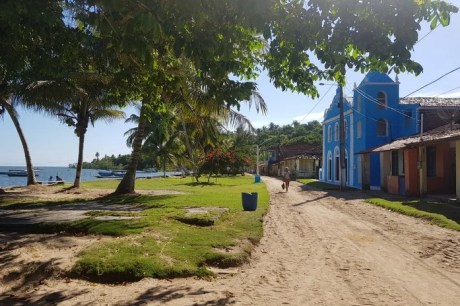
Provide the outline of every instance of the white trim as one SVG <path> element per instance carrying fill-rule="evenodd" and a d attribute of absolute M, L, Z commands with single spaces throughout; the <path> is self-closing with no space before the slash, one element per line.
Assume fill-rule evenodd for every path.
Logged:
<path fill-rule="evenodd" d="M 334 125 L 334 141 L 339 141 L 340 137 L 340 131 L 339 122 L 336 122 Z"/>
<path fill-rule="evenodd" d="M 349 183 L 350 186 L 353 186 L 354 170 L 354 132 L 352 127 L 353 125 L 353 114 L 354 113 L 350 114 L 350 131 L 349 133 L 350 145 L 349 149 L 350 149 L 349 168 L 352 169 L 348 171 L 349 177 L 349 182 L 351 182 L 351 184 Z"/>
<path fill-rule="evenodd" d="M 363 87 L 367 85 L 377 86 L 390 85 L 394 86 L 396 85 L 400 85 L 400 82 L 398 81 L 396 82 L 367 82 L 360 84 L 357 88 L 357 89 L 361 89 Z M 357 90 L 355 89 L 354 89 L 352 90 Z"/>
<path fill-rule="evenodd" d="M 322 124 L 324 125 L 336 120 L 339 120 L 339 115 L 333 117 L 323 121 Z M 344 116 L 348 115 L 352 113 L 353 113 L 353 109 L 350 109 L 345 112 L 344 111 Z"/>
<path fill-rule="evenodd" d="M 322 173 L 322 177 L 319 179 L 323 179 L 321 180 L 326 181 L 324 170 L 325 170 L 325 166 L 324 161 L 326 161 L 326 140 L 323 136 L 323 159 L 322 168 L 323 169 Z M 326 133 L 326 129 L 327 130 L 325 125 L 323 125 L 323 135 Z"/>

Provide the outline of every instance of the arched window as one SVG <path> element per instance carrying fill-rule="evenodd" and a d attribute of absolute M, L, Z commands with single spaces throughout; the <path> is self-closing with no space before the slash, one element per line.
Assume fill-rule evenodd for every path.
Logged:
<path fill-rule="evenodd" d="M 376 135 L 382 137 L 388 136 L 388 125 L 386 120 L 384 119 L 378 119 L 376 123 Z"/>
<path fill-rule="evenodd" d="M 357 124 L 357 130 L 356 132 L 357 138 L 361 138 L 362 134 L 362 125 L 361 121 L 358 121 Z"/>
<path fill-rule="evenodd" d="M 387 105 L 387 101 L 386 94 L 383 92 L 379 92 L 377 96 L 378 106 L 379 109 L 386 109 Z"/>
<path fill-rule="evenodd" d="M 335 124 L 334 133 L 334 140 L 337 141 L 339 140 L 339 124 L 337 123 Z"/>
<path fill-rule="evenodd" d="M 332 127 L 330 124 L 328 127 L 328 131 L 327 138 L 328 142 L 331 142 L 332 140 Z"/>
<path fill-rule="evenodd" d="M 334 180 L 336 181 L 340 181 L 340 156 L 339 149 L 337 146 L 334 151 L 334 161 L 335 165 L 334 170 L 335 168 L 334 175 Z"/>
<path fill-rule="evenodd" d="M 357 100 L 357 111 L 360 112 L 362 111 L 362 99 L 361 95 L 358 95 Z"/>
<path fill-rule="evenodd" d="M 332 154 L 329 150 L 327 157 L 327 179 L 328 181 L 332 181 Z"/>
<path fill-rule="evenodd" d="M 348 137 L 348 124 L 347 120 L 344 120 L 344 138 L 347 139 Z"/>

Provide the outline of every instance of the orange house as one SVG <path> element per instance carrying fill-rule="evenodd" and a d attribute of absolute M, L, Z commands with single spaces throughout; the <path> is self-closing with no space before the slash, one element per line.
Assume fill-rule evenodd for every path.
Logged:
<path fill-rule="evenodd" d="M 381 180 L 382 189 L 392 194 L 398 194 L 410 196 L 418 196 L 428 194 L 439 194 L 454 195 L 460 199 L 460 179 L 456 179 L 460 176 L 460 125 L 456 124 L 449 124 L 432 130 L 421 135 L 416 135 L 400 139 L 374 149 L 370 152 L 380 152 Z"/>

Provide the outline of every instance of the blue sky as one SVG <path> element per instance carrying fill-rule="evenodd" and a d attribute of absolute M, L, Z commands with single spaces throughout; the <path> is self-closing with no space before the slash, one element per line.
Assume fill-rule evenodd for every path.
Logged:
<path fill-rule="evenodd" d="M 413 53 L 413 59 L 421 63 L 425 71 L 419 76 L 404 74 L 399 74 L 400 88 L 400 95 L 404 96 L 433 81 L 444 74 L 460 66 L 460 13 L 452 16 L 450 27 L 439 27 L 430 33 L 429 27 L 425 26 L 420 33 L 419 38 L 425 37 L 415 46 Z M 254 108 L 249 109 L 247 105 L 242 105 L 240 111 L 250 119 L 255 127 L 265 126 L 272 122 L 279 125 L 289 124 L 296 120 L 303 123 L 313 120 L 322 121 L 323 112 L 329 105 L 335 93 L 335 86 L 318 86 L 320 97 L 314 100 L 307 96 L 289 92 L 284 92 L 273 87 L 265 75 L 261 75 L 257 80 L 259 91 L 268 105 L 268 115 L 257 114 Z M 78 151 L 78 140 L 71 127 L 61 124 L 57 119 L 19 109 L 20 119 L 30 149 L 34 166 L 66 166 L 70 163 L 76 162 Z M 125 143 L 126 138 L 122 134 L 133 126 L 125 124 L 123 120 L 118 120 L 111 123 L 96 122 L 94 128 L 89 128 L 86 137 L 84 157 L 85 161 L 93 160 L 97 151 L 101 156 L 108 155 L 129 154 L 130 150 Z M 0 135 L 1 139 L 0 160 L 0 165 L 17 166 L 25 165 L 22 147 L 17 134 L 9 117 L 5 115 L 0 121 Z M 429 96 L 460 97 L 460 69 L 412 95 L 413 96 Z M 344 96 L 352 96 L 352 90 L 354 83 L 359 84 L 363 78 L 363 74 L 350 71 L 347 75 L 347 84 L 344 88 Z M 460 7 L 460 0 L 449 1 Z M 389 75 L 394 79 L 395 75 Z M 128 111 L 127 116 L 132 113 Z"/>

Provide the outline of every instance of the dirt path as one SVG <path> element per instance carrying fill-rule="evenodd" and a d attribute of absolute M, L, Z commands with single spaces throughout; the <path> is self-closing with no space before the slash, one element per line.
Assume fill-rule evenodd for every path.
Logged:
<path fill-rule="evenodd" d="M 354 193 L 331 193 L 301 189 L 299 184 L 293 183 L 288 193 L 282 192 L 279 180 L 263 177 L 271 193 L 271 204 L 270 211 L 265 220 L 265 233 L 249 264 L 211 281 L 193 279 L 161 280 L 145 279 L 136 283 L 119 286 L 92 284 L 77 280 L 48 279 L 33 287 L 14 287 L 3 279 L 0 295 L 0 305 L 9 304 L 31 303 L 37 305 L 280 305 L 458 305 L 460 298 L 460 233 L 443 229 L 419 220 L 397 214 L 387 210 L 362 203 L 362 200 L 349 198 L 363 195 Z M 15 263 L 30 261 L 31 249 L 37 253 L 36 262 L 50 261 L 65 266 L 67 255 L 77 252 L 94 238 L 70 238 L 59 242 L 51 237 L 33 235 L 35 241 L 25 243 L 28 238 L 32 240 L 32 236 L 18 238 L 17 247 L 8 247 L 7 254 L 0 249 L 0 273 Z M 10 237 L 2 235 L 0 242 L 7 241 Z"/>

